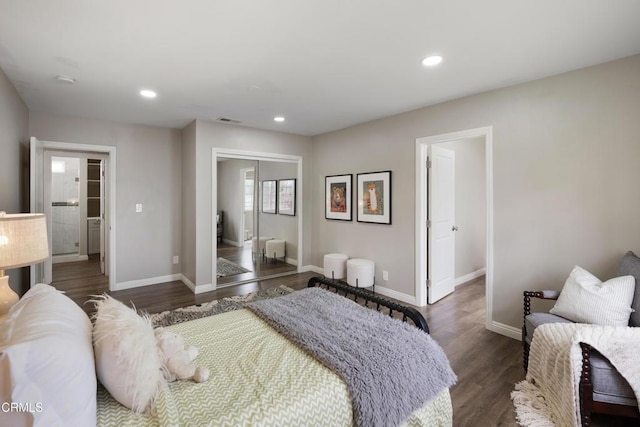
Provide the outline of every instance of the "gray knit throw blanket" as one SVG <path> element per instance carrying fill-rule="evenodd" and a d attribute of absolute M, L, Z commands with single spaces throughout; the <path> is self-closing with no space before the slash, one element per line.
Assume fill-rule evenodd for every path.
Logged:
<path fill-rule="evenodd" d="M 251 303 L 246 306 L 281 334 L 341 377 L 347 385 L 351 395 L 355 423 L 359 426 L 397 426 L 406 420 L 412 412 L 420 408 L 446 388 L 454 384 L 457 380 L 442 349 L 428 334 L 397 319 L 393 319 L 378 312 L 361 306 L 343 297 L 319 288 L 310 288 L 277 298 Z"/>

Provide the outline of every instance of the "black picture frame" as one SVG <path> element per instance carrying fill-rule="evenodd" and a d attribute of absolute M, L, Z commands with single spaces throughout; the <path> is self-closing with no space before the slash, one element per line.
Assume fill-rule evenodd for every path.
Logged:
<path fill-rule="evenodd" d="M 391 224 L 392 198 L 392 171 L 381 171 L 357 174 L 357 221 L 366 223 Z"/>
<path fill-rule="evenodd" d="M 342 175 L 333 175 L 325 177 L 325 218 L 329 220 L 334 220 L 351 221 L 353 213 L 352 204 L 353 198 L 352 194 L 353 174 L 344 174 Z"/>
<path fill-rule="evenodd" d="M 278 193 L 277 197 L 278 203 L 278 214 L 283 215 L 296 216 L 296 179 L 282 179 L 278 181 Z"/>

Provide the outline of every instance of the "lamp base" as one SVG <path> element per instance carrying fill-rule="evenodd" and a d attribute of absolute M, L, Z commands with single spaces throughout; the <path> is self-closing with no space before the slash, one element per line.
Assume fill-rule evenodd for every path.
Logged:
<path fill-rule="evenodd" d="M 18 294 L 11 289 L 9 285 L 9 275 L 0 275 L 0 323 L 4 320 L 12 306 L 19 300 Z"/>

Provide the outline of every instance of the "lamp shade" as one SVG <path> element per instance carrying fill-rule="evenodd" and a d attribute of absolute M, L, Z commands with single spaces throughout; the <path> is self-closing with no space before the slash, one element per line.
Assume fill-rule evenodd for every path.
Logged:
<path fill-rule="evenodd" d="M 25 266 L 43 261 L 49 256 L 49 252 L 47 231 L 45 214 L 7 214 L 0 211 L 0 270 L 6 270 Z"/>

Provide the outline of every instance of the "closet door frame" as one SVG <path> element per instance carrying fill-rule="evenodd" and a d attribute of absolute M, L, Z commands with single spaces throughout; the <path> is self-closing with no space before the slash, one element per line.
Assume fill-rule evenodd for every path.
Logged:
<path fill-rule="evenodd" d="M 256 169 L 256 184 L 254 187 L 254 193 L 259 187 L 258 183 L 259 171 L 259 162 L 276 162 L 293 163 L 297 165 L 297 195 L 296 199 L 297 231 L 297 267 L 294 271 L 273 276 L 293 274 L 301 272 L 302 260 L 303 236 L 303 173 L 302 156 L 288 155 L 282 154 L 239 150 L 222 148 L 213 148 L 212 153 L 212 219 L 212 242 L 216 242 L 217 236 L 216 237 L 217 230 L 215 213 L 218 211 L 217 202 L 218 185 L 217 180 L 217 171 L 218 158 L 222 158 L 246 160 L 254 160 L 258 161 L 258 165 Z M 217 289 L 217 244 L 212 251 L 212 273 L 213 289 Z M 258 279 L 251 279 L 249 280 L 234 282 L 226 285 L 235 285 L 247 282 L 251 282 Z M 259 235 L 259 220 L 258 224 L 254 224 L 254 235 Z M 254 211 L 257 206 L 258 199 L 254 198 Z M 258 278 L 263 279 L 268 276 Z"/>

